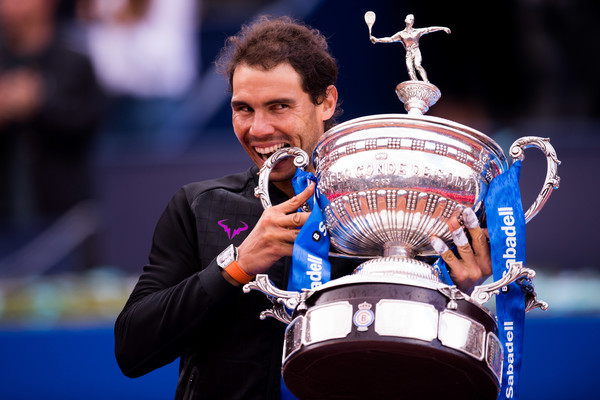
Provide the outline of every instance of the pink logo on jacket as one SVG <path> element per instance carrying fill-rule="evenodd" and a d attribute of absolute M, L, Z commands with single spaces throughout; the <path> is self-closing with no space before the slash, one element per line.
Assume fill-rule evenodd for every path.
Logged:
<path fill-rule="evenodd" d="M 239 227 L 233 230 L 225 223 L 229 219 L 218 220 L 218 225 L 222 227 L 227 234 L 229 239 L 231 240 L 232 239 L 240 233 L 248 229 L 248 225 L 243 221 L 239 221 L 244 225 L 241 227 Z"/>

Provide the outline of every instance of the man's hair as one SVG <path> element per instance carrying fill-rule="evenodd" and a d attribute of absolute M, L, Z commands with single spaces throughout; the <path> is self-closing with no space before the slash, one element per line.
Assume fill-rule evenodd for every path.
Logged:
<path fill-rule="evenodd" d="M 302 88 L 309 96 L 312 102 L 316 105 L 321 104 L 327 96 L 327 86 L 336 84 L 338 70 L 336 61 L 330 53 L 326 39 L 318 30 L 310 27 L 299 21 L 286 17 L 273 18 L 266 16 L 261 16 L 251 24 L 243 26 L 238 34 L 228 38 L 216 61 L 217 70 L 227 78 L 229 83 L 229 89 L 232 90 L 233 75 L 237 66 L 243 64 L 253 67 L 258 67 L 269 70 L 283 63 L 289 63 L 300 76 L 302 81 Z M 342 112 L 338 105 L 334 117 L 325 122 L 325 129 L 329 129 L 335 123 L 334 118 Z"/>

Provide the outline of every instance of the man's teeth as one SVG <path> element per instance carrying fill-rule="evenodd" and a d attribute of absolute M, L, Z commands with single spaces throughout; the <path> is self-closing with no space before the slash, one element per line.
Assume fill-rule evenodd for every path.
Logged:
<path fill-rule="evenodd" d="M 263 154 L 267 154 L 272 153 L 281 148 L 285 145 L 282 144 L 277 144 L 279 145 L 275 145 L 267 147 L 259 148 L 261 147 L 255 147 L 255 149 L 258 153 Z"/>
<path fill-rule="evenodd" d="M 272 153 L 273 153 L 279 149 L 284 147 L 286 145 L 284 144 L 278 144 L 273 146 L 265 147 L 255 147 L 256 152 L 260 154 L 265 161 Z"/>

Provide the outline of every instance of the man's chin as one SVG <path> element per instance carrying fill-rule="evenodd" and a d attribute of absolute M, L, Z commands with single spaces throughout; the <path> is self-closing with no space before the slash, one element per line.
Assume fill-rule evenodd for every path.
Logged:
<path fill-rule="evenodd" d="M 296 168 L 295 166 L 292 170 L 286 169 L 287 170 L 278 171 L 272 170 L 270 175 L 269 176 L 269 181 L 272 182 L 279 182 L 290 181 L 294 176 L 296 172 Z"/>

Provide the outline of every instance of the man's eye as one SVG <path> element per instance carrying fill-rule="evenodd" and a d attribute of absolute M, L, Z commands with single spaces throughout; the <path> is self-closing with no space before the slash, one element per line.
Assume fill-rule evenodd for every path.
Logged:
<path fill-rule="evenodd" d="M 274 104 L 274 109 L 279 110 L 285 109 L 290 107 L 289 106 L 288 104 L 276 104 L 275 106 Z"/>
<path fill-rule="evenodd" d="M 247 113 L 252 111 L 252 109 L 250 107 L 246 106 L 238 106 L 233 108 L 233 110 L 236 112 L 243 113 Z"/>

